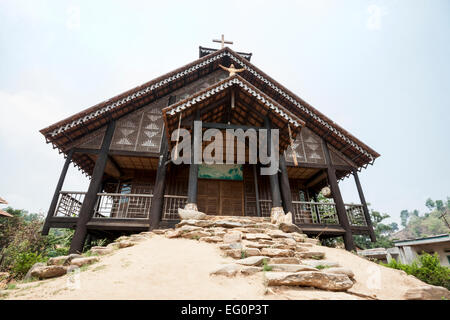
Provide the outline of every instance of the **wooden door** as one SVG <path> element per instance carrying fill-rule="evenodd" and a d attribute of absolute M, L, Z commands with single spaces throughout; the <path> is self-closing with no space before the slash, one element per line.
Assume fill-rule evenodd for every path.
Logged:
<path fill-rule="evenodd" d="M 199 211 L 209 215 L 220 215 L 220 201 L 219 203 L 220 195 L 220 182 L 216 180 L 198 179 L 198 185 L 197 204 Z"/>
<path fill-rule="evenodd" d="M 242 181 L 220 181 L 220 215 L 231 216 L 244 216 L 244 187 Z"/>
<path fill-rule="evenodd" d="M 198 188 L 197 203 L 199 211 L 203 212 L 209 215 L 244 216 L 244 187 L 242 181 L 235 181 L 200 179 L 198 181 Z"/>

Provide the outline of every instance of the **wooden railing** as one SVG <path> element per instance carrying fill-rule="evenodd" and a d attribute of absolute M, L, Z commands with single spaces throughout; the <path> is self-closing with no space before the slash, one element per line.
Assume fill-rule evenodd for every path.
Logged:
<path fill-rule="evenodd" d="M 351 226 L 367 226 L 367 222 L 364 213 L 363 205 L 355 204 L 345 204 L 347 216 L 348 216 L 349 222 Z"/>
<path fill-rule="evenodd" d="M 148 219 L 150 212 L 153 194 L 131 194 L 109 193 L 98 193 L 97 203 L 94 214 L 94 217 L 99 218 L 133 219 Z"/>
<path fill-rule="evenodd" d="M 53 216 L 58 217 L 78 217 L 79 215 L 82 203 L 83 203 L 86 192 L 66 191 L 60 191 L 59 197 L 57 205 Z"/>
<path fill-rule="evenodd" d="M 164 204 L 163 211 L 162 220 L 173 220 L 180 219 L 179 215 L 178 214 L 178 208 L 184 208 L 187 202 L 187 196 L 169 195 L 164 195 Z"/>
<path fill-rule="evenodd" d="M 307 202 L 303 201 L 292 201 L 293 209 L 293 213 L 295 217 L 295 222 L 298 224 L 325 224 L 338 225 L 339 221 L 336 209 L 336 205 L 333 203 Z"/>

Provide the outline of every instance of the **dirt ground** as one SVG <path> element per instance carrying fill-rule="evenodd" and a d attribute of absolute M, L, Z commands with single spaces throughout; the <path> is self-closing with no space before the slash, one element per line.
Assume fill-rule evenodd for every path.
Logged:
<path fill-rule="evenodd" d="M 223 252 L 215 245 L 187 239 L 168 239 L 162 236 L 156 236 L 129 248 L 117 250 L 113 254 L 102 257 L 100 262 L 91 265 L 77 274 L 21 285 L 3 298 L 11 299 L 165 299 L 308 299 L 402 299 L 404 293 L 408 288 L 423 285 L 424 283 L 400 271 L 387 268 L 366 260 L 344 250 L 317 246 L 317 251 L 325 251 L 327 260 L 340 263 L 344 267 L 352 269 L 355 274 L 356 284 L 347 292 L 331 292 L 305 288 L 292 288 L 286 287 L 272 288 L 264 286 L 264 276 L 263 272 L 250 276 L 239 276 L 232 278 L 208 275 L 220 264 L 233 262 L 232 258 L 223 256 Z"/>

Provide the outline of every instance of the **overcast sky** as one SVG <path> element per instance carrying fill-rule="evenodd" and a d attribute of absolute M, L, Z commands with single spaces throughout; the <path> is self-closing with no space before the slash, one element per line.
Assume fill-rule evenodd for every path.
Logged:
<path fill-rule="evenodd" d="M 449 153 L 450 93 L 450 0 L 419 1 L 412 0 L 368 1 L 157 1 L 1 1 L 0 7 L 0 196 L 8 200 L 11 206 L 35 212 L 47 212 L 64 160 L 63 156 L 46 144 L 39 130 L 99 102 L 197 59 L 199 45 L 219 48 L 210 41 L 224 33 L 227 40 L 235 41 L 231 49 L 253 53 L 252 62 L 382 155 L 360 175 L 367 201 L 376 209 L 390 214 L 397 223 L 401 209 L 425 211 L 426 198 L 443 199 L 450 195 Z M 88 180 L 71 167 L 64 190 L 87 190 Z M 345 202 L 359 202 L 353 178 L 340 183 Z"/>

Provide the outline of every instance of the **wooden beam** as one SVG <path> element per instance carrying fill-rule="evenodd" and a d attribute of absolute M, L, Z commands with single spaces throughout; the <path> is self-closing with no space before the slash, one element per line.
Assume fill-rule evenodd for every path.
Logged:
<path fill-rule="evenodd" d="M 262 216 L 261 211 L 260 203 L 259 198 L 259 190 L 257 172 L 257 166 L 256 164 L 252 164 L 253 173 L 254 179 L 255 192 L 256 208 L 257 212 L 257 216 L 260 217 Z"/>
<path fill-rule="evenodd" d="M 334 201 L 336 205 L 336 209 L 339 219 L 340 224 L 345 230 L 344 238 L 344 242 L 346 250 L 351 251 L 356 249 L 353 239 L 352 233 L 346 211 L 344 203 L 342 197 L 338 184 L 336 176 L 335 169 L 332 164 L 330 155 L 328 147 L 326 142 L 322 138 L 322 142 L 324 150 L 327 166 L 327 170 L 328 178 Z"/>
<path fill-rule="evenodd" d="M 81 208 L 74 235 L 71 242 L 69 253 L 81 253 L 83 250 L 85 240 L 87 233 L 87 224 L 92 217 L 97 200 L 97 194 L 102 182 L 102 180 L 108 157 L 108 152 L 115 129 L 115 121 L 109 122 L 109 124 L 106 132 L 103 141 L 99 154 L 94 167 L 91 181 L 86 195 Z"/>
<path fill-rule="evenodd" d="M 307 188 L 312 187 L 325 178 L 326 178 L 327 174 L 327 172 L 323 170 L 320 170 L 305 182 L 305 185 Z"/>
<path fill-rule="evenodd" d="M 280 207 L 282 206 L 281 201 L 281 196 L 278 178 L 278 174 L 277 171 L 274 175 L 269 175 L 270 186 L 272 199 L 272 208 Z M 270 121 L 268 116 L 267 115 L 264 119 L 265 128 L 267 129 L 267 133 L 268 153 L 270 156 L 272 153 L 272 149 L 271 128 Z"/>
<path fill-rule="evenodd" d="M 284 154 L 281 154 L 279 159 L 280 177 L 280 183 L 282 200 L 283 208 L 285 212 L 286 213 L 291 212 L 293 221 L 294 224 L 295 222 L 295 215 L 293 211 L 292 202 L 291 188 L 290 187 L 288 175 L 286 165 Z"/>
<path fill-rule="evenodd" d="M 47 215 L 42 231 L 42 235 L 48 235 L 50 228 L 50 220 L 53 216 L 55 212 L 60 193 L 61 189 L 62 189 L 67 172 L 74 152 L 72 148 L 68 153 L 64 164 L 61 173 L 56 187 L 54 193 Z"/>
<path fill-rule="evenodd" d="M 197 202 L 198 180 L 198 171 L 199 165 L 194 163 L 196 146 L 201 145 L 201 141 L 197 141 L 194 123 L 195 120 L 199 120 L 200 116 L 198 109 L 197 111 L 194 120 L 192 121 L 193 135 L 191 147 L 191 163 L 189 167 L 189 175 L 188 190 L 188 194 L 187 205 L 193 205 L 197 206 Z"/>
<path fill-rule="evenodd" d="M 158 228 L 161 220 L 164 202 L 164 197 L 166 181 L 166 171 L 167 161 L 169 156 L 168 143 L 166 136 L 166 132 L 164 130 L 163 134 L 159 160 L 156 175 L 155 182 L 155 186 L 153 191 L 153 195 L 150 212 L 149 219 L 150 230 Z"/>
<path fill-rule="evenodd" d="M 372 221 L 370 215 L 365 198 L 361 185 L 357 172 L 357 169 L 354 169 L 353 172 L 354 179 L 356 184 L 361 203 L 363 206 L 363 210 L 364 214 L 367 224 L 367 226 L 369 230 L 369 235 L 372 242 L 376 242 L 376 236 L 374 232 Z"/>

